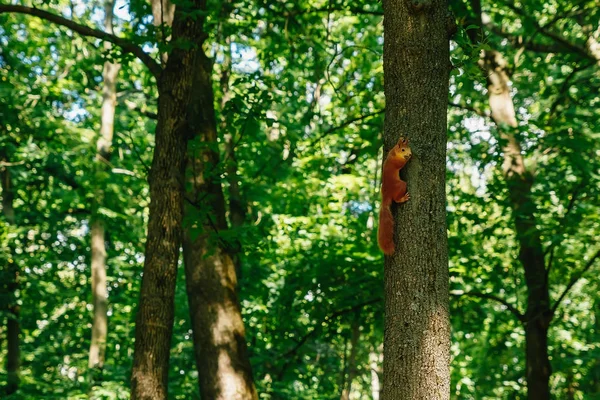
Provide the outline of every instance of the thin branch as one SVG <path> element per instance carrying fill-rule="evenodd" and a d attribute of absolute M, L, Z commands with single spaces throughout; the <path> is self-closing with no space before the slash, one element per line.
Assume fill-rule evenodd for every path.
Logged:
<path fill-rule="evenodd" d="M 25 162 L 23 159 L 22 161 L 14 162 L 12 162 L 0 161 L 0 168 L 17 166 L 25 164 Z"/>
<path fill-rule="evenodd" d="M 554 115 L 557 108 L 559 104 L 563 99 L 563 98 L 568 91 L 571 86 L 571 81 L 577 73 L 582 71 L 595 65 L 595 63 L 590 63 L 586 65 L 580 65 L 574 68 L 571 72 L 564 80 L 559 91 L 550 108 L 548 116 L 550 120 Z"/>
<path fill-rule="evenodd" d="M 291 12 L 285 14 L 286 17 L 293 17 L 298 15 L 318 13 L 343 12 L 348 12 L 357 15 L 366 15 L 383 16 L 383 10 L 366 10 L 362 8 L 358 7 L 333 7 L 327 6 L 321 8 L 302 10 L 295 11 Z"/>
<path fill-rule="evenodd" d="M 281 356 L 281 358 L 285 358 L 289 357 L 293 355 L 313 336 L 320 330 L 325 323 L 331 321 L 336 318 L 345 314 L 353 312 L 359 310 L 365 306 L 377 303 L 383 300 L 378 296 L 377 298 L 369 300 L 365 302 L 343 309 L 339 310 L 335 312 L 330 315 L 326 316 L 319 322 L 306 334 L 299 339 L 294 347 Z"/>
<path fill-rule="evenodd" d="M 501 298 L 494 295 L 485 293 L 473 292 L 456 291 L 454 292 L 450 292 L 451 295 L 459 297 L 465 296 L 493 300 L 505 306 L 520 322 L 525 323 L 527 318 L 514 306 L 509 303 L 505 300 Z"/>
<path fill-rule="evenodd" d="M 308 147 L 312 147 L 318 142 L 326 136 L 336 131 L 344 128 L 354 123 L 385 113 L 385 109 L 383 109 L 378 111 L 352 118 L 345 121 L 341 124 L 337 126 L 329 128 L 311 142 Z"/>
<path fill-rule="evenodd" d="M 505 6 L 512 10 L 515 14 L 532 22 L 538 32 L 542 33 L 545 36 L 554 40 L 555 42 L 569 50 L 570 52 L 578 54 L 583 57 L 593 61 L 599 61 L 592 55 L 586 49 L 575 44 L 566 39 L 559 34 L 551 31 L 544 26 L 540 25 L 535 17 L 530 16 L 510 1 L 501 1 Z"/>
<path fill-rule="evenodd" d="M 565 53 L 565 47 L 554 44 L 546 44 L 533 42 L 533 37 L 525 41 L 523 36 L 514 34 L 506 31 L 500 27 L 492 23 L 486 23 L 484 26 L 491 32 L 506 39 L 515 47 L 523 47 L 530 51 L 544 53 Z"/>
<path fill-rule="evenodd" d="M 554 305 L 551 310 L 553 316 L 560 305 L 563 300 L 571 289 L 583 276 L 594 264 L 597 259 L 600 258 L 600 250 L 598 250 L 590 259 L 584 267 L 576 274 L 572 277 L 569 283 Z"/>
<path fill-rule="evenodd" d="M 141 60 L 145 64 L 156 79 L 158 79 L 162 71 L 161 67 L 150 55 L 146 53 L 139 47 L 133 43 L 125 39 L 109 33 L 82 25 L 71 20 L 49 12 L 35 8 L 18 5 L 8 5 L 0 4 L 0 14 L 5 13 L 17 13 L 31 15 L 54 23 L 70 29 L 84 36 L 97 38 L 114 44 L 122 49 L 124 53 L 132 54 Z"/>
<path fill-rule="evenodd" d="M 325 131 L 309 143 L 307 147 L 312 147 L 318 142 L 326 136 L 337 130 L 342 129 L 356 122 L 365 120 L 385 112 L 385 109 L 382 110 L 352 118 L 345 121 L 341 124 L 330 128 Z M 256 173 L 256 176 L 261 176 L 268 166 L 269 167 L 274 170 L 285 161 L 284 159 L 279 159 L 273 166 L 272 162 L 274 157 L 272 157 L 260 167 Z M 285 160 L 292 158 L 291 152 L 290 156 Z"/>
<path fill-rule="evenodd" d="M 147 110 L 145 105 L 143 106 L 136 105 L 134 102 L 128 101 L 126 99 L 125 104 L 126 106 L 129 110 L 134 111 L 148 118 L 153 120 L 157 120 L 158 118 L 158 114 L 154 112 L 150 111 Z"/>
<path fill-rule="evenodd" d="M 573 210 L 574 206 L 579 194 L 585 186 L 586 182 L 584 178 L 574 188 L 565 213 L 562 217 L 557 225 L 559 229 L 562 229 L 563 225 L 571 211 Z M 544 253 L 544 257 L 549 253 L 550 255 L 546 269 L 546 283 L 547 281 L 553 264 L 555 251 L 558 241 L 552 241 L 549 246 Z"/>
<path fill-rule="evenodd" d="M 456 108 L 465 110 L 470 111 L 482 117 L 486 118 L 490 117 L 490 114 L 484 111 L 468 105 L 465 105 L 452 102 L 449 102 L 448 105 Z"/>

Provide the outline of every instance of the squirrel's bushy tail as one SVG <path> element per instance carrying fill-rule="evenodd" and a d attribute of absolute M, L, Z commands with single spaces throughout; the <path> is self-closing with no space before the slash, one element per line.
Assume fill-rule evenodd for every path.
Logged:
<path fill-rule="evenodd" d="M 384 254 L 388 255 L 392 255 L 395 251 L 395 247 L 393 239 L 393 217 L 389 205 L 382 205 L 380 211 L 379 219 L 378 238 L 378 243 L 380 247 Z"/>

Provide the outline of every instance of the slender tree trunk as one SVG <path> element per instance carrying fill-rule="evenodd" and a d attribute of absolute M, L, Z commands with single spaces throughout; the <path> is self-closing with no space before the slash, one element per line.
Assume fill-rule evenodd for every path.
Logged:
<path fill-rule="evenodd" d="M 185 158 L 188 135 L 187 119 L 197 61 L 205 36 L 203 32 L 204 18 L 194 15 L 193 11 L 205 10 L 205 0 L 196 0 L 176 8 L 172 30 L 173 43 L 194 43 L 190 48 L 175 47 L 169 55 L 165 68 L 158 81 L 158 117 L 155 150 L 149 180 L 151 199 L 144 267 L 139 307 L 136 318 L 136 335 L 132 377 L 132 399 L 167 399 L 169 354 L 174 315 L 174 300 L 178 258 L 182 240 Z"/>
<path fill-rule="evenodd" d="M 220 400 L 236 400 L 257 399 L 247 349 L 244 326 L 237 294 L 237 278 L 230 246 L 220 238 L 220 232 L 227 229 L 224 197 L 219 177 L 219 162 L 213 92 L 211 79 L 212 67 L 210 60 L 202 53 L 194 81 L 194 95 L 191 103 L 189 130 L 196 135 L 188 147 L 187 174 L 188 179 L 185 214 L 186 219 L 183 246 L 187 290 L 193 331 L 194 349 L 199 377 L 200 394 L 203 399 Z"/>
<path fill-rule="evenodd" d="M 246 221 L 247 214 L 246 209 L 247 205 L 242 195 L 237 175 L 238 169 L 236 153 L 235 149 L 237 144 L 236 139 L 232 133 L 228 131 L 227 121 L 222 114 L 219 126 L 224 135 L 225 143 L 225 168 L 227 173 L 229 202 L 228 201 L 229 217 L 232 227 L 237 228 L 242 227 Z M 231 38 L 227 36 L 224 40 L 227 49 L 222 65 L 222 73 L 219 82 L 222 94 L 220 110 L 224 110 L 231 97 L 229 82 L 231 74 Z M 242 267 L 242 244 L 238 239 L 234 242 L 230 243 L 230 253 L 234 263 L 236 272 L 238 279 L 241 279 Z"/>
<path fill-rule="evenodd" d="M 369 364 L 371 375 L 371 386 L 372 400 L 379 400 L 381 391 L 380 378 L 379 376 L 380 372 L 380 366 L 382 362 L 380 355 L 380 352 L 379 354 L 375 352 L 374 348 L 373 350 L 369 355 Z"/>
<path fill-rule="evenodd" d="M 156 28 L 156 38 L 162 50 L 164 45 L 171 38 L 166 32 L 172 28 L 175 12 L 175 5 L 169 0 L 150 0 L 153 17 L 153 23 Z M 165 51 L 161 51 L 161 61 L 164 67 L 168 61 L 168 52 Z"/>
<path fill-rule="evenodd" d="M 516 237 L 519 243 L 519 259 L 525 270 L 525 279 L 528 291 L 527 306 L 525 317 L 526 351 L 526 369 L 528 389 L 528 399 L 550 399 L 549 382 L 551 368 L 548 356 L 547 335 L 552 316 L 543 248 L 534 213 L 536 206 L 531 196 L 531 188 L 533 184 L 533 174 L 526 169 L 519 142 L 514 132 L 517 125 L 513 102 L 510 93 L 510 79 L 506 70 L 507 63 L 499 52 L 491 50 L 485 52 L 482 64 L 488 77 L 488 90 L 489 102 L 493 118 L 500 131 L 504 156 L 503 170 L 509 193 L 515 226 Z"/>
<path fill-rule="evenodd" d="M 404 170 L 411 199 L 400 206 L 394 205 L 396 253 L 385 259 L 385 319 L 383 400 L 406 399 L 448 399 L 450 394 L 450 340 L 448 262 L 445 197 L 446 153 L 446 123 L 449 76 L 449 34 L 447 30 L 447 3 L 443 0 L 384 0 L 384 73 L 386 104 L 386 119 L 384 135 L 385 154 L 397 142 L 399 135 L 407 136 L 412 149 L 413 157 Z"/>
<path fill-rule="evenodd" d="M 503 172 L 508 189 L 515 226 L 515 232 L 519 247 L 519 259 L 524 269 L 527 289 L 527 309 L 525 315 L 526 361 L 526 374 L 529 400 L 546 400 L 550 398 L 549 381 L 551 370 L 548 354 L 548 331 L 552 315 L 543 247 L 535 216 L 536 205 L 530 192 L 534 182 L 533 172 L 527 170 L 516 131 L 518 125 L 514 106 L 510 90 L 511 85 L 508 64 L 500 52 L 492 49 L 483 51 L 479 63 L 487 79 L 489 104 L 492 116 L 500 134 L 500 141 L 504 157 Z M 469 22 L 482 27 L 481 4 L 480 0 L 471 0 L 473 20 Z M 481 30 L 470 30 L 469 35 L 473 43 L 480 41 L 483 35 Z"/>
<path fill-rule="evenodd" d="M 8 313 L 6 334 L 7 350 L 6 366 L 7 376 L 7 381 L 5 392 L 8 396 L 14 393 L 18 390 L 20 382 L 20 331 L 19 316 L 20 310 L 15 297 L 18 287 L 18 266 L 14 256 L 14 248 L 9 245 L 9 250 L 11 255 L 6 266 L 6 280 L 5 284 L 6 296 L 9 299 L 7 309 Z M 13 205 L 15 194 L 10 173 L 8 167 L 0 167 L 0 182 L 2 189 L 2 205 L 3 215 L 8 226 L 14 227 L 16 223 L 14 207 Z M 0 160 L 4 161 L 8 161 L 4 150 L 0 150 Z"/>
<path fill-rule="evenodd" d="M 107 333 L 107 300 L 106 277 L 106 253 L 104 237 L 104 227 L 101 219 L 96 219 L 92 224 L 91 230 L 92 264 L 92 290 L 93 312 L 92 337 L 88 362 L 88 366 L 92 378 L 91 385 L 95 377 L 96 373 L 100 373 L 104 364 Z"/>
<path fill-rule="evenodd" d="M 519 142 L 514 132 L 517 125 L 513 102 L 510 93 L 510 80 L 507 70 L 507 63 L 498 51 L 486 51 L 481 63 L 488 78 L 488 94 L 492 117 L 500 132 L 504 157 L 503 170 L 508 189 L 515 226 L 515 231 L 519 247 L 519 259 L 524 269 L 528 293 L 525 320 L 526 348 L 526 371 L 529 400 L 550 399 L 549 382 L 551 368 L 548 356 L 547 335 L 552 316 L 543 248 L 534 212 L 537 207 L 531 196 L 531 188 L 533 184 L 533 174 L 526 169 Z"/>
<path fill-rule="evenodd" d="M 352 384 L 357 374 L 357 364 L 356 360 L 357 356 L 358 344 L 360 337 L 360 326 L 359 321 L 357 318 L 352 324 L 352 331 L 350 343 L 351 345 L 350 354 L 348 358 L 347 368 L 348 372 L 343 387 L 342 393 L 339 400 L 349 400 L 352 389 Z"/>
<path fill-rule="evenodd" d="M 104 365 L 107 336 L 107 310 L 108 306 L 107 295 L 106 253 L 104 224 L 98 210 L 102 205 L 104 195 L 103 182 L 96 181 L 98 187 L 96 191 L 94 212 L 92 217 L 91 230 L 91 262 L 93 315 L 92 334 L 88 363 L 92 385 L 96 375 L 95 371 L 100 373 Z M 116 104 L 116 82 L 120 66 L 119 64 L 106 61 L 104 65 L 103 76 L 103 98 L 101 110 L 101 121 L 100 134 L 97 142 L 96 167 L 99 171 L 107 170 L 105 164 L 109 162 L 114 128 L 114 120 Z M 112 34 L 114 30 L 112 24 L 114 1 L 107 1 L 105 5 L 105 31 Z M 110 51 L 111 45 L 105 41 L 105 50 Z"/>

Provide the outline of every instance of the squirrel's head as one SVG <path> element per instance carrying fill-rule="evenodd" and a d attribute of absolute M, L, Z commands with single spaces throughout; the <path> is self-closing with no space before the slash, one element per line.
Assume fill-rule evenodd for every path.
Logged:
<path fill-rule="evenodd" d="M 393 157 L 396 158 L 404 159 L 404 160 L 408 161 L 412 155 L 411 149 L 408 142 L 408 139 L 404 137 L 400 137 L 398 143 L 392 148 L 391 152 L 393 152 Z"/>

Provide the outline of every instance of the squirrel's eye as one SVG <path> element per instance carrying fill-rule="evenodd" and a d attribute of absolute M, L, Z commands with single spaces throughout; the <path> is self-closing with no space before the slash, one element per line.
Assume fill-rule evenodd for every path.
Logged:
<path fill-rule="evenodd" d="M 404 152 L 405 150 L 403 147 L 401 151 Z"/>

